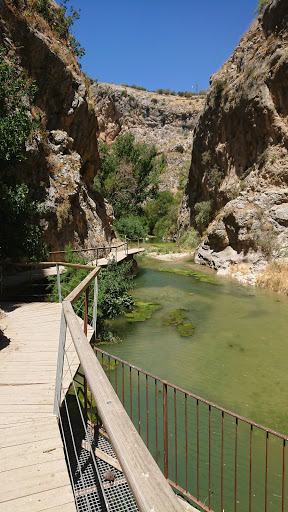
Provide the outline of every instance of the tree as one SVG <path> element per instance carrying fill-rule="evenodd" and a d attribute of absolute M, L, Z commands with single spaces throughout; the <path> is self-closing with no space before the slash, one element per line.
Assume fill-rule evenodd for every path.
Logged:
<path fill-rule="evenodd" d="M 175 234 L 177 223 L 178 201 L 177 200 L 170 191 L 163 191 L 158 194 L 157 198 L 146 202 L 144 210 L 145 215 L 148 221 L 149 232 L 160 237 L 165 237 L 172 236 Z"/>
<path fill-rule="evenodd" d="M 101 142 L 100 147 L 102 163 L 100 173 L 96 178 L 94 182 L 94 188 L 103 194 L 113 206 L 116 218 L 129 214 L 138 214 L 142 208 L 142 203 L 146 201 L 148 197 L 154 197 L 158 189 L 158 180 L 159 168 L 155 158 L 157 152 L 155 146 L 149 147 L 145 144 L 136 143 L 133 134 L 129 133 L 117 137 L 113 145 L 109 147 Z"/>

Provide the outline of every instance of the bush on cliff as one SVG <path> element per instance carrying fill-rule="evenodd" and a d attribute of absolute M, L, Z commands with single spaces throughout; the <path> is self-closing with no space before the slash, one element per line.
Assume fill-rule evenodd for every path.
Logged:
<path fill-rule="evenodd" d="M 19 168 L 19 163 L 25 159 L 25 143 L 33 128 L 29 109 L 29 105 L 33 103 L 36 87 L 34 82 L 25 78 L 24 74 L 20 71 L 14 59 L 8 58 L 5 48 L 0 47 L 0 166 L 1 170 L 0 179 L 0 211 L 1 239 L 2 243 L 0 249 L 2 261 L 9 260 L 15 261 L 27 258 L 34 260 L 40 260 L 46 257 L 46 246 L 41 239 L 42 232 L 39 226 L 39 219 L 42 205 L 33 200 L 31 192 L 26 184 L 21 183 L 17 175 Z"/>

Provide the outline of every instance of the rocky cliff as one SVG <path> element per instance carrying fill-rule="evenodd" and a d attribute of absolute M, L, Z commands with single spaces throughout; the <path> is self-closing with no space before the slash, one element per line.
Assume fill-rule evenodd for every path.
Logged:
<path fill-rule="evenodd" d="M 155 145 L 159 155 L 165 153 L 167 162 L 166 171 L 161 176 L 160 190 L 168 189 L 176 192 L 180 180 L 186 174 L 190 165 L 193 131 L 204 105 L 204 98 L 197 96 L 190 98 L 158 94 L 154 92 L 139 90 L 126 86 L 103 83 L 94 83 L 91 88 L 93 100 L 98 120 L 98 136 L 101 141 L 111 144 L 117 135 L 122 134 L 128 131 L 134 134 L 136 142 L 144 142 L 150 146 Z"/>
<path fill-rule="evenodd" d="M 26 146 L 26 160 L 14 168 L 20 182 L 28 184 L 33 198 L 44 203 L 45 209 L 41 223 L 44 230 L 45 239 L 53 250 L 62 249 L 70 241 L 75 247 L 94 246 L 97 241 L 102 245 L 111 238 L 112 209 L 101 196 L 94 194 L 92 189 L 94 176 L 100 164 L 97 146 L 97 118 L 90 97 L 88 86 L 82 74 L 68 39 L 64 41 L 38 13 L 32 10 L 30 0 L 0 0 L 0 44 L 7 49 L 9 57 L 15 58 L 26 77 L 34 80 L 38 89 L 36 96 L 36 106 L 31 107 L 31 116 L 36 120 L 41 121 L 28 140 Z"/>
<path fill-rule="evenodd" d="M 265 9 L 241 40 L 237 48 L 219 72 L 212 76 L 206 104 L 194 134 L 191 168 L 179 222 L 180 232 L 196 222 L 199 203 L 211 205 L 213 220 L 207 230 L 207 235 L 196 252 L 195 261 L 228 272 L 234 265 L 246 263 L 251 272 L 263 267 L 268 259 L 286 255 L 288 247 L 288 53 L 288 21 L 287 0 L 268 0 Z"/>

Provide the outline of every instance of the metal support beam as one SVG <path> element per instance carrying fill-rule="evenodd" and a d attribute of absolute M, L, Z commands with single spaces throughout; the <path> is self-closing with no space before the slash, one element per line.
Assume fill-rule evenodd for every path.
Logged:
<path fill-rule="evenodd" d="M 59 410 L 61 398 L 62 379 L 64 362 L 64 355 L 66 339 L 67 325 L 65 317 L 63 307 L 62 309 L 61 316 L 60 333 L 59 340 L 58 357 L 57 366 L 56 379 L 55 390 L 54 407 L 53 414 L 58 417 L 59 415 Z"/>
<path fill-rule="evenodd" d="M 92 325 L 94 333 L 94 338 L 96 339 L 97 320 L 97 314 L 98 296 L 98 276 L 96 276 L 94 284 L 94 291 L 93 310 L 93 316 Z"/>
<path fill-rule="evenodd" d="M 58 263 L 57 265 L 56 263 L 57 277 L 58 292 L 59 298 L 59 303 L 61 303 L 62 302 L 61 289 L 60 272 Z"/>

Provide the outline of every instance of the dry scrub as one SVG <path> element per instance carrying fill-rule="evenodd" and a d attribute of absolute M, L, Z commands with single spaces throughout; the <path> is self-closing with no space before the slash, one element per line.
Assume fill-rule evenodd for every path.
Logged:
<path fill-rule="evenodd" d="M 257 276 L 256 284 L 269 290 L 282 293 L 288 295 L 288 261 L 284 260 L 280 262 L 270 262 L 262 273 Z"/>

